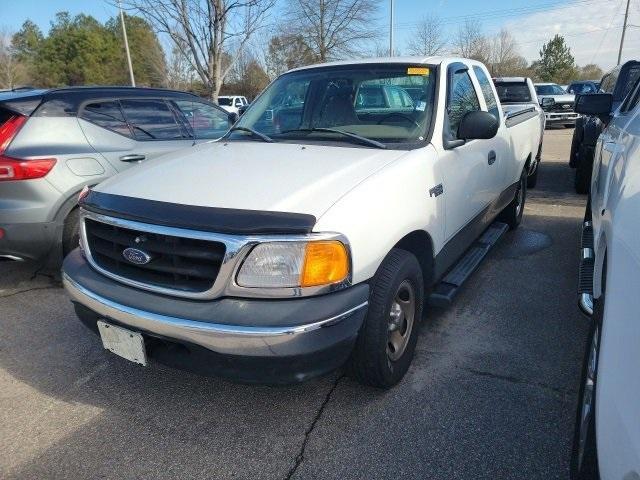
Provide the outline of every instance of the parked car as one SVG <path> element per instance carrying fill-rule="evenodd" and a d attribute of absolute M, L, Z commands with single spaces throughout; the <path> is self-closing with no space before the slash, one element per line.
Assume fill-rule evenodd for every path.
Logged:
<path fill-rule="evenodd" d="M 228 112 L 236 113 L 240 116 L 242 107 L 246 107 L 249 103 L 244 96 L 218 96 L 218 105 L 222 108 Z"/>
<path fill-rule="evenodd" d="M 511 109 L 520 110 L 525 107 L 533 108 L 538 115 L 540 127 L 539 132 L 534 133 L 539 139 L 539 144 L 532 171 L 528 176 L 527 187 L 532 189 L 536 186 L 542 151 L 544 132 L 546 124 L 546 119 L 545 114 L 538 100 L 532 80 L 526 77 L 502 77 L 493 79 L 499 99 L 502 105 Z M 545 105 L 554 103 L 552 99 L 546 98 L 544 100 Z"/>
<path fill-rule="evenodd" d="M 569 163 L 570 167 L 575 169 L 575 188 L 577 193 L 587 194 L 591 181 L 591 176 L 595 146 L 598 138 L 610 117 L 621 104 L 633 87 L 636 81 L 640 76 L 640 61 L 633 60 L 619 65 L 603 76 L 600 85 L 600 92 L 611 94 L 613 98 L 612 109 L 609 115 L 600 117 L 592 115 L 580 118 L 576 123 L 576 127 L 573 134 Z"/>
<path fill-rule="evenodd" d="M 546 125 L 552 125 L 561 124 L 568 128 L 573 127 L 579 115 L 575 113 L 573 107 L 575 95 L 569 93 L 559 85 L 552 83 L 536 83 L 535 86 L 536 93 L 546 116 Z M 545 99 L 550 99 L 554 101 L 547 103 Z"/>
<path fill-rule="evenodd" d="M 0 255 L 20 259 L 49 260 L 59 268 L 62 256 L 78 245 L 78 223 L 77 196 L 84 186 L 93 185 L 138 163 L 193 144 L 222 136 L 232 123 L 227 112 L 190 94 L 167 90 L 119 87 L 102 87 L 74 88 L 9 92 L 0 94 Z"/>
<path fill-rule="evenodd" d="M 580 307 L 590 318 L 591 327 L 587 342 L 578 407 L 572 462 L 572 480 L 600 479 L 609 480 L 640 478 L 640 378 L 637 373 L 640 362 L 638 315 L 640 308 L 640 251 L 638 214 L 640 207 L 640 80 L 634 90 L 615 112 L 597 140 L 589 200 L 583 227 L 580 273 Z M 578 95 L 576 110 L 588 115 L 609 115 L 615 100 L 614 94 Z"/>
<path fill-rule="evenodd" d="M 566 88 L 567 92 L 576 95 L 581 94 L 596 93 L 599 91 L 600 85 L 599 81 L 591 80 L 574 81 Z"/>
<path fill-rule="evenodd" d="M 65 258 L 63 280 L 81 321 L 100 334 L 105 348 L 141 365 L 151 358 L 182 368 L 226 375 L 235 379 L 273 383 L 301 381 L 348 363 L 351 374 L 365 384 L 388 389 L 404 376 L 412 360 L 425 302 L 447 306 L 460 286 L 506 229 L 518 227 L 523 216 L 527 179 L 539 144 L 537 112 L 526 107 L 505 117 L 485 65 L 470 59 L 407 57 L 330 63 L 291 70 L 269 85 L 221 141 L 178 152 L 112 178 L 81 194 L 81 247 Z M 357 104 L 360 92 L 382 85 L 393 85 L 400 96 L 405 86 L 423 91 L 413 108 L 386 103 L 374 112 Z M 284 98 L 289 98 L 285 123 L 279 113 Z"/>

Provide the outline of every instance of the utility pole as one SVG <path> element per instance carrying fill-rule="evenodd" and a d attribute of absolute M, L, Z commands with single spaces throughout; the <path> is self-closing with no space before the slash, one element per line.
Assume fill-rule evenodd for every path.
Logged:
<path fill-rule="evenodd" d="M 390 18 L 389 49 L 389 56 L 392 57 L 394 56 L 394 0 L 390 0 Z"/>
<path fill-rule="evenodd" d="M 620 43 L 619 51 L 618 55 L 617 64 L 618 66 L 621 62 L 621 60 L 624 42 L 627 25 L 629 9 L 630 4 L 630 0 L 627 0 L 624 20 L 622 33 Z"/>
<path fill-rule="evenodd" d="M 135 88 L 135 80 L 132 65 L 127 35 L 124 17 L 123 11 L 121 6 L 121 2 L 122 1 L 118 0 L 118 5 L 120 16 L 126 54 L 128 65 L 131 86 Z"/>

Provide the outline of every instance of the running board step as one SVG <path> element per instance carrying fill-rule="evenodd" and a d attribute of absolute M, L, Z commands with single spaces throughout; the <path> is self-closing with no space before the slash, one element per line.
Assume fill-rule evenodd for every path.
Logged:
<path fill-rule="evenodd" d="M 482 235 L 466 252 L 452 268 L 442 280 L 435 287 L 428 300 L 429 304 L 438 307 L 445 307 L 451 305 L 455 296 L 459 289 L 475 270 L 490 250 L 499 240 L 508 229 L 508 225 L 500 222 L 494 222 Z"/>

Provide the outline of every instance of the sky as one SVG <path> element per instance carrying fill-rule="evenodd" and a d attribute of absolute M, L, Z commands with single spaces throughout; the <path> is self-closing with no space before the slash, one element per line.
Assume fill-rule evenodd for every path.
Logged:
<path fill-rule="evenodd" d="M 402 52 L 418 20 L 425 15 L 433 15 L 442 19 L 447 37 L 452 37 L 459 26 L 468 18 L 478 19 L 482 24 L 484 33 L 489 35 L 497 33 L 501 28 L 507 28 L 517 40 L 521 54 L 529 61 L 537 59 L 542 44 L 556 33 L 563 34 L 578 64 L 596 63 L 606 70 L 616 65 L 626 0 L 511 0 L 507 2 L 500 0 L 395 0 L 395 26 L 396 48 Z M 26 19 L 31 19 L 46 32 L 57 11 L 66 10 L 72 14 L 85 13 L 104 21 L 118 12 L 112 4 L 116 0 L 0 0 L 0 28 L 17 30 Z M 629 26 L 626 34 L 623 61 L 640 55 L 640 0 L 631 0 L 629 15 Z M 389 21 L 389 0 L 382 0 L 378 22 L 382 33 L 388 37 Z M 381 43 L 388 44 L 388 39 L 383 39 Z"/>

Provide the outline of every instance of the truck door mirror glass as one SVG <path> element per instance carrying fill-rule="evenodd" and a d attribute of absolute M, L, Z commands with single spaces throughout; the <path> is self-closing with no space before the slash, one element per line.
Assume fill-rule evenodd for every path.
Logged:
<path fill-rule="evenodd" d="M 244 114 L 248 107 L 248 104 L 246 104 L 239 107 L 238 112 L 241 117 Z"/>
<path fill-rule="evenodd" d="M 491 113 L 484 111 L 472 111 L 465 114 L 465 115 L 460 123 L 458 130 L 458 138 L 466 140 L 481 139 L 491 139 L 497 134 L 499 126 L 499 120 Z"/>
<path fill-rule="evenodd" d="M 239 118 L 239 114 L 235 112 L 230 112 L 228 116 L 230 124 L 232 125 L 236 123 L 237 122 Z"/>
<path fill-rule="evenodd" d="M 547 97 L 541 99 L 540 104 L 542 108 L 548 108 L 552 106 L 555 102 L 556 101 L 552 98 Z"/>
<path fill-rule="evenodd" d="M 575 103 L 575 112 L 588 115 L 605 116 L 610 115 L 612 107 L 612 95 L 608 93 L 599 93 L 597 94 L 583 94 L 577 95 Z"/>

